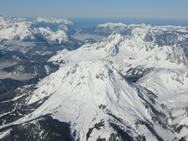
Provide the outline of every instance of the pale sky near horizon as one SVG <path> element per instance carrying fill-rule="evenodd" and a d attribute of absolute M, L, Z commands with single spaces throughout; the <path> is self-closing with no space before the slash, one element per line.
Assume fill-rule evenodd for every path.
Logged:
<path fill-rule="evenodd" d="M 50 17 L 48 16 L 65 17 L 119 17 L 132 18 L 136 17 L 141 18 L 166 19 L 188 19 L 188 0 L 0 0 L 0 15 L 10 16 L 15 17 L 34 17 L 43 16 Z"/>

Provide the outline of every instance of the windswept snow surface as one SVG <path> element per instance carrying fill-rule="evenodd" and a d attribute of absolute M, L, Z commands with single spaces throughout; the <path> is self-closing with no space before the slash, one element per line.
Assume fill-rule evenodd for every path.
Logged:
<path fill-rule="evenodd" d="M 72 51 L 63 50 L 49 60 L 54 63 L 60 65 L 59 70 L 43 79 L 36 85 L 36 89 L 26 105 L 31 105 L 41 100 L 46 99 L 42 104 L 31 113 L 8 125 L 1 126 L 0 129 L 4 128 L 11 125 L 15 125 L 29 121 L 45 115 L 50 114 L 53 118 L 70 124 L 72 134 L 75 140 L 86 141 L 90 141 L 105 140 L 109 141 L 116 140 L 129 141 L 133 140 L 137 141 L 169 141 L 188 140 L 188 118 L 187 114 L 188 110 L 188 77 L 187 58 L 182 47 L 175 45 L 166 44 L 160 45 L 153 40 L 146 41 L 146 37 L 149 33 L 155 35 L 164 30 L 168 31 L 173 30 L 181 30 L 181 32 L 187 31 L 186 27 L 167 26 L 155 27 L 143 25 L 126 25 L 118 24 L 114 27 L 120 26 L 122 31 L 124 27 L 131 28 L 131 35 L 125 36 L 120 34 L 114 33 L 100 41 L 93 44 L 86 44 L 76 50 Z M 113 24 L 110 24 L 110 29 L 113 29 Z"/>

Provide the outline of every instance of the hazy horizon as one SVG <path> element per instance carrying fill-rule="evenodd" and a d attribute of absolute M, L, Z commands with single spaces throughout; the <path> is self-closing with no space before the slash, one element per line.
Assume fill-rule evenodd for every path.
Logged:
<path fill-rule="evenodd" d="M 188 1 L 186 0 L 141 0 L 115 0 L 117 1 L 111 0 L 97 0 L 93 1 L 89 0 L 81 0 L 77 1 L 73 0 L 52 0 L 54 1 L 46 0 L 40 0 L 40 2 L 37 0 L 28 1 L 30 0 L 8 0 L 4 1 L 0 1 L 0 14 L 5 16 L 18 17 L 52 17 L 50 16 L 57 17 L 65 17 L 78 18 L 76 17 L 85 18 L 89 17 L 96 18 L 134 18 L 157 19 L 168 19 L 179 20 L 188 19 L 188 14 L 187 16 L 188 11 L 187 7 L 188 5 Z"/>

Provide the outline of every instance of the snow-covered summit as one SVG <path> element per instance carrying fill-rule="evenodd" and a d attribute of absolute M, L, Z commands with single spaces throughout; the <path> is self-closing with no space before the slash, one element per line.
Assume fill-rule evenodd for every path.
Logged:
<path fill-rule="evenodd" d="M 113 33 L 113 34 L 99 42 L 92 44 L 87 44 L 77 50 L 70 52 L 66 54 L 67 51 L 62 51 L 51 59 L 51 61 L 58 62 L 62 62 L 62 60 L 65 62 L 71 62 L 69 63 L 89 60 L 96 60 L 100 59 L 113 61 L 114 65 L 117 65 L 125 71 L 125 69 L 127 69 L 131 67 L 142 66 L 150 67 L 151 68 L 155 67 L 156 68 L 175 68 L 173 69 L 182 68 L 187 68 L 187 58 L 186 58 L 182 48 L 174 46 L 162 46 L 162 47 L 157 45 L 152 42 L 147 42 L 142 38 L 135 37 L 137 34 L 128 38 L 120 35 L 120 34 Z"/>

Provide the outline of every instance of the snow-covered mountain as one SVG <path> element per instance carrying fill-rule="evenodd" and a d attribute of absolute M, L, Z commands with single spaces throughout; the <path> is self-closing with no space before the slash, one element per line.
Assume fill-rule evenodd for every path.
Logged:
<path fill-rule="evenodd" d="M 34 106 L 30 112 L 11 122 L 6 122 L 0 127 L 0 131 L 7 135 L 10 127 L 34 121 L 39 118 L 48 115 L 57 120 L 63 123 L 70 124 L 71 140 L 88 141 L 177 141 L 188 140 L 188 118 L 187 114 L 188 110 L 188 66 L 187 57 L 185 53 L 184 46 L 179 46 L 178 41 L 186 40 L 187 27 L 165 26 L 127 25 L 118 24 L 114 27 L 121 27 L 121 32 L 125 28 L 129 28 L 130 34 L 117 33 L 115 32 L 102 40 L 92 44 L 86 44 L 79 48 L 73 51 L 64 50 L 59 52 L 48 61 L 60 66 L 59 70 L 42 79 L 35 87 L 24 102 L 24 106 L 26 110 Z M 175 31 L 180 33 L 184 33 L 184 36 L 177 36 L 176 43 L 171 44 L 170 35 Z M 160 42 L 162 31 L 168 32 L 169 37 L 165 40 Z M 113 30 L 113 24 L 110 24 L 110 29 Z M 157 38 L 160 33 L 160 39 Z M 17 97 L 13 99 L 18 99 L 21 97 Z M 172 37 L 174 40 L 174 33 Z"/>
<path fill-rule="evenodd" d="M 38 29 L 38 31 L 44 38 L 45 39 L 49 42 L 54 42 L 60 44 L 65 43 L 63 42 L 68 42 L 69 38 L 68 40 L 68 36 L 64 30 L 53 31 L 49 28 L 45 28 L 41 27 Z"/>
<path fill-rule="evenodd" d="M 71 108 L 67 111 L 62 107 L 67 107 L 67 103 L 63 104 L 59 103 L 57 107 L 61 105 L 61 110 L 57 110 L 58 116 L 53 116 L 60 120 L 64 120 L 71 123 L 77 127 L 72 126 L 73 130 L 76 130 L 80 136 L 81 140 L 87 140 L 87 131 L 92 128 L 91 136 L 89 140 L 96 140 L 96 138 L 103 138 L 110 139 L 115 131 L 114 126 L 118 128 L 126 133 L 135 140 L 157 140 L 177 140 L 184 137 L 187 138 L 187 117 L 186 115 L 187 99 L 188 85 L 188 75 L 187 60 L 182 49 L 175 46 L 161 46 L 146 42 L 136 33 L 129 38 L 117 34 L 113 34 L 103 41 L 93 44 L 86 45 L 75 51 L 71 52 L 63 51 L 51 59 L 51 61 L 59 62 L 63 62 L 62 69 L 48 77 L 40 84 L 39 88 L 36 92 L 37 97 L 53 94 L 55 98 L 55 94 L 63 95 L 68 103 L 76 103 L 77 106 L 81 104 L 79 111 L 72 111 Z M 73 112 L 74 114 L 78 113 L 77 118 L 85 121 L 78 121 L 83 122 L 79 128 L 75 119 L 71 120 L 72 114 L 64 119 L 64 115 L 68 115 Z M 83 114 L 79 114 L 83 109 L 85 113 L 94 113 L 90 119 L 88 114 L 82 118 Z M 99 121 L 104 121 L 103 126 L 99 129 L 95 129 L 95 125 L 100 123 Z M 66 66 L 73 66 L 70 68 L 66 72 Z M 82 105 L 82 104 L 88 105 L 85 110 Z M 107 114 L 103 117 L 99 117 L 104 114 Z M 98 122 L 92 119 L 99 119 Z M 93 112 L 90 110 L 95 107 Z M 52 85 L 52 89 L 48 87 Z M 103 107 L 101 112 L 100 107 Z M 60 73 L 62 72 L 66 74 L 66 75 Z M 60 112 L 64 113 L 62 116 Z M 86 121 L 90 123 L 85 124 Z M 84 131 L 81 130 L 85 127 Z M 48 91 L 49 89 L 54 91 Z M 59 80 L 53 79 L 58 78 Z M 79 99 L 76 98 L 78 95 Z M 69 97 L 71 101 L 68 100 Z M 180 127 L 181 129 L 177 131 Z"/>
<path fill-rule="evenodd" d="M 28 40 L 26 39 L 30 40 L 34 39 L 34 36 L 31 30 L 31 24 L 30 22 L 22 21 L 14 22 L 13 20 L 2 17 L 0 17 L 0 40 Z"/>
<path fill-rule="evenodd" d="M 134 36 L 136 35 L 144 37 L 144 41 L 149 42 L 155 42 L 153 43 L 160 45 L 158 46 L 168 45 L 172 45 L 177 44 L 179 45 L 184 44 L 187 42 L 188 34 L 187 35 L 188 27 L 186 26 L 174 26 L 170 25 L 158 26 L 154 26 L 142 24 L 132 24 L 128 25 L 121 23 L 106 23 L 104 24 L 98 25 L 96 29 L 100 34 L 103 33 L 110 33 L 114 32 L 119 33 L 126 36 Z"/>
<path fill-rule="evenodd" d="M 68 30 L 68 26 L 72 23 L 67 20 L 53 18 L 47 19 L 49 18 L 38 18 L 30 21 L 28 20 L 20 20 L 2 17 L 0 17 L 0 41 L 3 40 L 24 40 L 22 41 L 29 40 L 34 40 L 38 41 L 45 40 L 50 43 L 55 43 L 60 44 L 65 43 L 69 41 Z M 50 28 L 54 26 L 58 27 L 54 29 L 52 28 Z"/>

